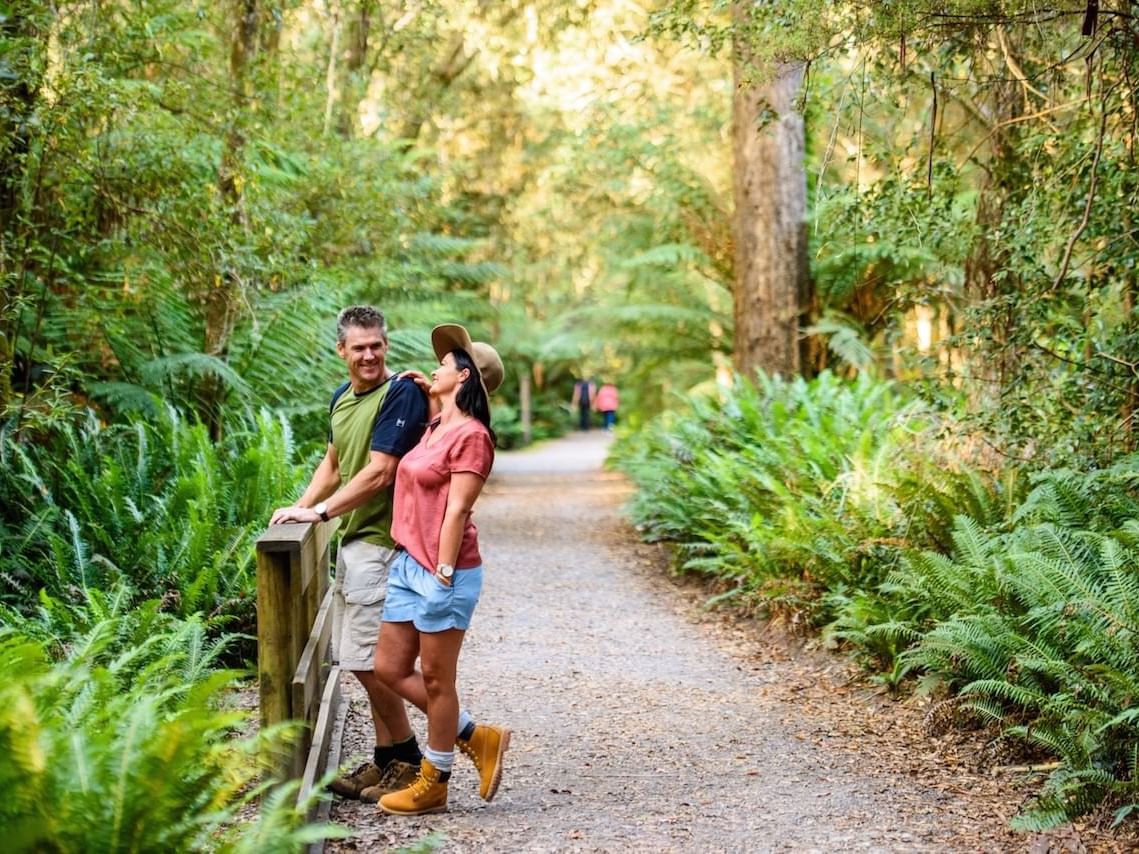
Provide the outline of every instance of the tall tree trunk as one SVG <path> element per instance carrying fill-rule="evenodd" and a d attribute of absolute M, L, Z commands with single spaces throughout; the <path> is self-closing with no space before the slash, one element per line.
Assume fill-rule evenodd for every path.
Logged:
<path fill-rule="evenodd" d="M 532 409 L 531 376 L 529 371 L 522 371 L 519 376 L 519 399 L 520 419 L 523 445 L 529 445 L 532 437 Z"/>
<path fill-rule="evenodd" d="M 326 103 L 322 131 L 322 135 L 327 136 L 331 130 L 335 106 L 342 99 L 337 80 L 337 65 L 340 49 L 341 9 L 334 4 L 329 10 L 331 21 L 330 47 L 326 75 Z"/>
<path fill-rule="evenodd" d="M 346 24 L 344 38 L 343 80 L 340 85 L 335 121 L 337 133 L 344 138 L 351 138 L 357 130 L 359 104 L 367 93 L 370 73 L 370 68 L 366 65 L 374 12 L 375 0 L 360 0 L 351 14 L 345 10 Z"/>
<path fill-rule="evenodd" d="M 464 33 L 453 33 L 444 48 L 439 62 L 434 66 L 414 97 L 408 99 L 404 106 L 408 112 L 398 126 L 395 136 L 410 147 L 418 138 L 423 127 L 427 122 L 442 96 L 470 65 L 478 51 L 467 52 Z"/>
<path fill-rule="evenodd" d="M 1139 415 L 1139 370 L 1133 362 L 1130 369 L 1131 373 L 1126 382 L 1123 404 L 1121 408 L 1122 440 L 1125 451 L 1129 453 L 1136 449 L 1136 419 Z M 1126 340 L 1135 340 L 1139 326 L 1136 316 L 1136 297 L 1137 293 L 1136 272 L 1132 269 L 1127 272 L 1123 295 L 1123 305 L 1126 318 L 1125 327 L 1127 331 Z"/>
<path fill-rule="evenodd" d="M 803 63 L 784 63 L 773 69 L 775 75 L 759 85 L 751 81 L 757 73 L 748 44 L 747 27 L 748 4 L 739 2 L 732 5 L 737 34 L 734 52 L 735 93 L 733 103 L 734 192 L 735 202 L 734 365 L 739 372 L 749 377 L 758 369 L 790 377 L 801 373 L 804 365 L 799 319 L 810 306 L 810 290 L 807 261 L 806 184 L 804 161 L 804 123 L 795 106 L 805 72 Z"/>
<path fill-rule="evenodd" d="M 235 21 L 230 43 L 229 65 L 232 99 L 218 175 L 219 192 L 235 230 L 244 231 L 248 226 L 243 194 L 242 160 L 246 141 L 244 127 L 252 89 L 250 76 L 257 55 L 260 12 L 257 0 L 234 0 Z M 242 280 L 239 271 L 229 265 L 218 271 L 205 296 L 205 331 L 204 350 L 208 355 L 224 358 L 241 303 Z M 204 378 L 200 395 L 202 414 L 212 436 L 215 440 L 221 437 L 224 387 L 220 378 L 212 375 Z"/>
<path fill-rule="evenodd" d="M 1016 323 L 1013 313 L 1015 303 L 1001 298 L 1017 290 L 1019 285 L 1007 272 L 1008 251 L 998 237 L 1009 200 L 1023 191 L 1023 177 L 1017 161 L 1016 144 L 1019 126 L 1012 121 L 1023 114 L 1024 98 L 1021 84 L 1012 72 L 1002 79 L 998 72 L 996 81 L 990 84 L 981 110 L 988 123 L 990 158 L 987 162 L 977 197 L 976 218 L 977 232 L 965 264 L 965 292 L 971 306 L 983 313 L 987 328 L 988 345 L 975 348 L 968 361 L 970 406 L 975 413 L 993 412 L 999 407 L 1002 392 L 1017 370 L 1020 360 L 1011 336 Z M 1016 49 L 1001 37 L 1001 44 L 1007 55 Z"/>
<path fill-rule="evenodd" d="M 39 98 L 39 80 L 30 77 L 36 65 L 29 55 L 40 48 L 41 35 L 27 13 L 17 3 L 6 16 L 0 17 L 0 40 L 9 45 L 8 66 L 17 73 L 14 80 L 0 82 L 4 90 L 3 101 L 6 108 L 0 122 L 0 276 L 4 298 L 0 306 L 0 414 L 5 410 L 12 396 L 12 380 L 19 334 L 17 304 L 22 294 L 26 276 L 27 251 L 17 250 L 21 191 L 25 174 L 25 160 L 30 144 L 28 129 Z"/>

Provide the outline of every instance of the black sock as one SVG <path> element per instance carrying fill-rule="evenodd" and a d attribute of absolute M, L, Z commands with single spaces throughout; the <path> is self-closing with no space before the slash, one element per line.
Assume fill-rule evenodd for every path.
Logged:
<path fill-rule="evenodd" d="M 374 756 L 373 761 L 376 766 L 382 770 L 394 759 L 397 758 L 395 748 L 391 745 L 386 746 L 378 746 L 374 747 Z"/>
<path fill-rule="evenodd" d="M 403 741 L 399 742 L 392 745 L 393 757 L 413 765 L 419 764 L 422 758 L 422 754 L 418 746 L 417 739 L 413 735 Z"/>
<path fill-rule="evenodd" d="M 458 737 L 465 741 L 469 741 L 475 732 L 475 723 L 472 721 L 465 727 Z"/>

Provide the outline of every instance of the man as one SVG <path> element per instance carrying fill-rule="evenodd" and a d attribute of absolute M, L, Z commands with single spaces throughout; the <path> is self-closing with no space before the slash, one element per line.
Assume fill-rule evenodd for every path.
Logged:
<path fill-rule="evenodd" d="M 588 431 L 591 425 L 591 411 L 595 390 L 595 385 L 591 380 L 584 378 L 575 383 L 571 400 L 571 406 L 577 406 L 579 414 L 579 430 Z"/>
<path fill-rule="evenodd" d="M 340 312 L 337 321 L 337 354 L 345 361 L 349 378 L 332 396 L 328 450 L 296 505 L 275 510 L 270 524 L 325 521 L 341 516 L 333 598 L 333 640 L 341 668 L 351 671 L 369 695 L 376 740 L 374 756 L 349 775 L 334 781 L 331 788 L 342 796 L 376 801 L 380 795 L 405 787 L 416 778 L 421 755 L 402 700 L 375 677 L 373 662 L 387 582 L 388 567 L 395 555 L 390 534 L 392 486 L 399 459 L 420 441 L 428 415 L 427 398 L 412 378 L 400 378 L 386 366 L 388 342 L 384 316 L 370 306 L 351 306 Z"/>
<path fill-rule="evenodd" d="M 307 488 L 294 506 L 276 509 L 270 524 L 325 521 L 342 516 L 336 573 L 333 589 L 333 637 L 340 666 L 354 674 L 369 695 L 376 740 L 373 759 L 330 785 L 333 791 L 345 797 L 377 802 L 382 795 L 406 788 L 418 778 L 421 752 L 410 726 L 403 700 L 375 677 L 374 658 L 382 616 L 389 567 L 396 555 L 391 537 L 392 488 L 399 459 L 417 444 L 425 429 L 429 411 L 427 398 L 412 375 L 398 376 L 386 366 L 388 339 L 383 314 L 370 306 L 353 306 L 343 309 L 337 319 L 337 353 L 346 363 L 350 380 L 335 391 L 330 408 L 329 444 Z M 497 725 L 478 724 L 466 709 L 461 709 L 456 744 L 479 771 L 481 797 L 489 801 L 497 790 L 503 754 L 509 742 L 509 731 Z"/>

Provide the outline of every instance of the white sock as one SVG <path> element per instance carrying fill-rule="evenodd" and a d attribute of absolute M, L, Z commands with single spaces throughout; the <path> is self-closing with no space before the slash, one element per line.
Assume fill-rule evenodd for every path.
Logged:
<path fill-rule="evenodd" d="M 442 752 L 434 750 L 427 746 L 422 753 L 439 772 L 451 772 L 454 762 L 454 751 Z"/>
<path fill-rule="evenodd" d="M 461 736 L 468 726 L 474 724 L 474 717 L 465 709 L 460 709 L 458 720 L 457 731 L 456 735 Z"/>

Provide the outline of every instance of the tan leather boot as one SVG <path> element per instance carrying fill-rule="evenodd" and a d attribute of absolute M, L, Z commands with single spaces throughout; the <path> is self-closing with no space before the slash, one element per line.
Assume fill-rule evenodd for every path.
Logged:
<path fill-rule="evenodd" d="M 425 757 L 420 763 L 419 776 L 407 788 L 381 796 L 377 805 L 383 812 L 398 815 L 412 816 L 443 812 L 447 811 L 448 784 L 441 772 L 432 765 Z"/>
<path fill-rule="evenodd" d="M 369 761 L 361 764 L 351 773 L 338 778 L 332 781 L 329 787 L 333 792 L 345 798 L 358 799 L 365 788 L 376 785 L 382 777 L 382 771 L 373 763 Z"/>
<path fill-rule="evenodd" d="M 383 795 L 399 791 L 409 786 L 418 778 L 419 766 L 396 759 L 392 759 L 383 771 L 380 780 L 374 785 L 367 787 L 360 791 L 359 800 L 369 803 L 376 803 Z"/>
<path fill-rule="evenodd" d="M 492 725 L 476 724 L 475 731 L 469 740 L 457 739 L 456 746 L 471 759 L 480 775 L 480 797 L 489 802 L 495 795 L 500 782 L 503 765 L 503 756 L 509 745 L 511 733 L 509 728 Z"/>

